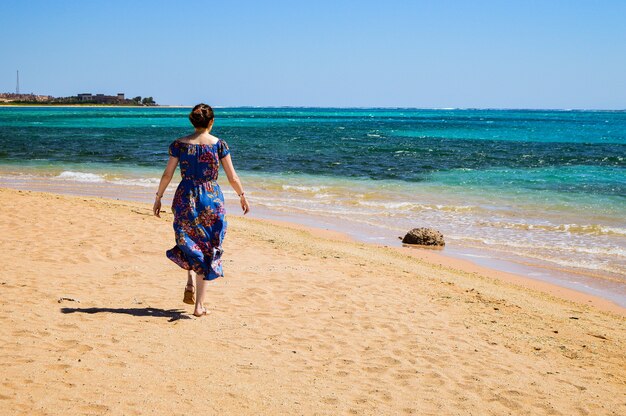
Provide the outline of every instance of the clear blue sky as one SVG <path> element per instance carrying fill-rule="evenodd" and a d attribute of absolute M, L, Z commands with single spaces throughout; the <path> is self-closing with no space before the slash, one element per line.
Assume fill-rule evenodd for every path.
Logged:
<path fill-rule="evenodd" d="M 604 1 L 433 1 L 295 1 L 160 1 L 91 1 L 87 0 L 61 1 L 1 0 L 0 11 L 0 91 L 15 91 L 15 70 L 20 69 L 21 91 L 64 96 L 85 92 L 153 96 L 160 104 L 192 104 L 202 101 L 218 106 L 364 106 L 532 108 L 626 108 L 626 0 Z"/>

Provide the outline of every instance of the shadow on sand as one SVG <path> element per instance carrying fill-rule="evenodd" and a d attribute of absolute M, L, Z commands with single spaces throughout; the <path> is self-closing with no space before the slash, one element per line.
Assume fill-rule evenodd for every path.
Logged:
<path fill-rule="evenodd" d="M 184 311 L 177 309 L 173 309 L 167 310 L 156 308 L 147 307 L 143 308 L 96 308 L 98 307 L 90 308 L 69 308 L 61 308 L 61 312 L 65 314 L 74 313 L 85 313 L 89 314 L 102 313 L 106 313 L 125 314 L 140 317 L 146 317 L 169 318 L 168 323 L 182 319 L 191 319 L 190 316 L 184 314 Z"/>

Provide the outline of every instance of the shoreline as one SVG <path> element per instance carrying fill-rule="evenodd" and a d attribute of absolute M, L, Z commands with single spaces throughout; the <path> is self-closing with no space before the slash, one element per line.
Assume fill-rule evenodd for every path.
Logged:
<path fill-rule="evenodd" d="M 439 252 L 435 249 L 405 246 L 401 247 L 396 247 L 369 242 L 363 242 L 356 239 L 343 232 L 311 226 L 289 221 L 263 218 L 253 218 L 256 220 L 309 232 L 313 235 L 322 237 L 332 240 L 364 244 L 369 246 L 393 250 L 406 255 L 412 256 L 433 266 L 445 268 L 455 271 L 460 271 L 475 275 L 482 278 L 501 281 L 531 290 L 535 292 L 583 305 L 592 306 L 602 311 L 614 313 L 626 317 L 626 308 L 604 298 L 536 279 L 479 265 L 469 260 L 453 257 Z"/>
<path fill-rule="evenodd" d="M 511 254 L 485 249 L 481 251 L 474 247 L 460 245 L 453 240 L 439 254 L 452 261 L 459 260 L 461 264 L 469 264 L 509 276 L 514 280 L 525 279 L 527 287 L 537 287 L 552 293 L 564 292 L 569 299 L 576 298 L 575 293 L 586 295 L 585 302 L 590 300 L 597 303 L 597 299 L 602 299 L 621 308 L 626 308 L 626 294 L 624 284 L 620 277 L 590 271 L 561 268 L 545 264 L 529 263 L 522 257 L 511 257 Z M 44 174 L 26 175 L 20 170 L 16 171 L 8 170 L 1 170 L 7 174 L 0 179 L 0 187 L 75 195 L 83 195 L 143 202 L 150 202 L 153 196 L 151 184 L 155 187 L 158 182 L 156 171 L 147 176 L 156 176 L 147 182 L 142 179 L 145 174 L 134 177 L 121 176 L 117 179 L 104 179 L 97 170 L 88 174 L 85 180 L 57 180 Z M 316 215 L 315 210 L 289 210 L 289 206 L 274 208 L 264 186 L 255 189 L 253 181 L 249 190 L 253 193 L 258 192 L 259 202 L 255 209 L 255 215 L 263 218 L 281 220 L 316 228 L 330 229 L 343 233 L 356 241 L 402 248 L 396 237 L 403 231 L 391 231 L 383 226 L 357 221 L 341 221 L 322 214 Z M 238 205 L 231 200 L 231 193 L 227 188 L 227 184 L 223 183 L 226 202 L 230 212 L 238 214 Z M 279 195 L 278 198 L 299 198 L 298 191 L 294 194 Z M 124 183 L 128 179 L 143 182 L 136 186 Z M 265 205 L 263 201 L 269 201 L 270 205 Z M 167 193 L 164 201 L 169 201 Z M 56 171 L 50 175 L 57 175 Z"/>
<path fill-rule="evenodd" d="M 155 105 L 151 106 L 135 105 L 113 105 L 91 104 L 24 104 L 4 104 L 0 103 L 0 108 L 4 107 L 17 108 L 25 107 L 48 108 L 74 108 L 78 107 L 99 108 L 157 108 L 161 107 L 168 108 L 188 108 L 182 105 L 182 107 L 176 106 L 167 106 Z"/>
<path fill-rule="evenodd" d="M 553 283 L 525 276 L 521 274 L 513 273 L 478 264 L 473 261 L 445 254 L 433 249 L 404 246 L 396 247 L 369 241 L 362 241 L 344 232 L 290 220 L 262 217 L 252 219 L 281 226 L 309 232 L 313 235 L 328 238 L 332 240 L 362 244 L 375 247 L 393 250 L 403 254 L 409 255 L 433 266 L 474 274 L 483 278 L 501 281 L 582 305 L 591 305 L 599 310 L 626 316 L 626 308 L 608 299 Z M 26 192 L 40 193 L 54 195 L 60 195 L 78 198 L 93 198 L 111 202 L 145 203 L 138 199 L 113 199 L 113 195 L 99 196 L 61 193 L 45 191 L 22 190 Z M 228 211 L 237 214 L 227 214 L 229 217 L 243 217 L 232 202 L 227 200 Z M 168 210 L 170 201 L 166 198 L 162 207 Z M 15 188 L 0 187 L 0 190 L 5 189 L 16 191 Z"/>
<path fill-rule="evenodd" d="M 572 300 L 581 298 L 585 302 L 607 304 L 602 307 L 608 310 L 615 308 L 626 310 L 626 305 L 612 299 L 611 296 L 622 301 L 621 294 L 612 293 L 608 284 L 613 283 L 604 276 L 583 272 L 564 271 L 555 267 L 540 268 L 536 265 L 529 265 L 511 260 L 494 251 L 478 258 L 470 253 L 477 253 L 476 249 L 460 246 L 440 248 L 411 247 L 392 240 L 381 242 L 377 239 L 369 238 L 364 232 L 368 230 L 345 227 L 341 224 L 321 217 L 316 217 L 282 211 L 274 211 L 265 207 L 257 208 L 256 212 L 261 211 L 262 218 L 301 225 L 313 229 L 317 228 L 342 234 L 353 241 L 378 246 L 402 250 L 406 250 L 413 255 L 420 256 L 427 261 L 439 264 L 451 262 L 458 264 L 458 268 L 472 272 L 479 270 L 483 273 L 487 272 L 504 280 L 520 282 L 523 286 L 554 294 L 558 294 Z M 577 285 L 568 280 L 572 275 L 581 279 L 581 283 Z M 586 281 L 597 282 L 599 286 L 589 286 L 582 283 Z M 531 278 L 524 273 L 535 273 Z"/>
<path fill-rule="evenodd" d="M 286 179 L 279 176 L 262 177 L 249 172 L 241 172 L 249 178 L 250 193 L 256 195 L 255 214 L 268 218 L 280 219 L 344 232 L 359 241 L 401 246 L 397 237 L 416 226 L 435 226 L 445 235 L 447 244 L 443 252 L 448 257 L 466 260 L 485 267 L 530 278 L 603 298 L 626 308 L 626 272 L 623 267 L 624 247 L 620 234 L 610 235 L 612 226 L 623 235 L 625 231 L 618 223 L 611 224 L 602 219 L 597 220 L 570 214 L 558 218 L 547 209 L 546 215 L 533 213 L 544 211 L 520 212 L 520 221 L 513 217 L 498 217 L 498 210 L 482 210 L 480 198 L 471 202 L 461 201 L 453 192 L 448 196 L 432 197 L 427 190 L 418 195 L 402 196 L 398 193 L 388 198 L 381 196 L 363 203 L 350 201 L 347 186 L 356 186 L 353 191 L 371 198 L 369 184 L 353 183 L 346 184 L 336 181 L 321 182 L 307 177 Z M 108 165 L 40 167 L 35 164 L 26 167 L 3 166 L 0 185 L 13 188 L 81 195 L 101 196 L 150 202 L 153 195 L 147 187 L 152 184 L 156 188 L 161 172 L 156 169 L 116 169 Z M 465 215 L 479 234 L 473 235 L 464 230 Z M 549 231 L 533 226 L 544 221 L 554 225 Z M 580 229 L 570 234 L 567 228 L 581 223 Z M 227 201 L 231 196 L 227 184 L 223 182 Z M 336 196 L 338 203 L 336 207 L 327 203 Z M 401 213 L 400 205 L 409 205 L 409 211 Z M 545 241 L 546 245 L 538 249 L 530 248 L 537 241 L 541 247 Z M 518 222 L 528 227 L 525 231 L 517 226 Z M 567 238 L 572 238 L 575 243 L 570 247 Z M 470 212 L 464 214 L 465 202 Z"/>
<path fill-rule="evenodd" d="M 626 317 L 626 308 L 604 298 L 547 282 L 520 275 L 482 266 L 468 260 L 460 259 L 444 255 L 439 253 L 426 251 L 416 252 L 416 248 L 399 248 L 402 252 L 406 252 L 433 265 L 439 265 L 474 274 L 491 279 L 496 279 L 561 299 L 571 301 L 583 305 L 591 305 L 599 310 L 612 312 Z"/>

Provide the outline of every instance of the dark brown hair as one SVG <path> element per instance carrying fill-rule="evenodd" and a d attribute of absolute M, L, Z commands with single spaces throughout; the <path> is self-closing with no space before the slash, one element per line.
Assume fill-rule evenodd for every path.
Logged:
<path fill-rule="evenodd" d="M 214 118 L 214 113 L 212 108 L 206 104 L 202 103 L 195 106 L 189 115 L 189 118 L 193 126 L 197 128 L 207 128 L 211 122 Z"/>

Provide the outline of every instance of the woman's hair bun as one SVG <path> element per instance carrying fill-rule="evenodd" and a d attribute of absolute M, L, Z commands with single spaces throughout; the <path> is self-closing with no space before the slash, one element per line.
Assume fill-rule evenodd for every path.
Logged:
<path fill-rule="evenodd" d="M 212 108 L 206 104 L 202 103 L 195 106 L 194 107 L 189 115 L 189 118 L 193 126 L 197 128 L 207 128 L 211 122 L 214 118 L 214 113 Z"/>

